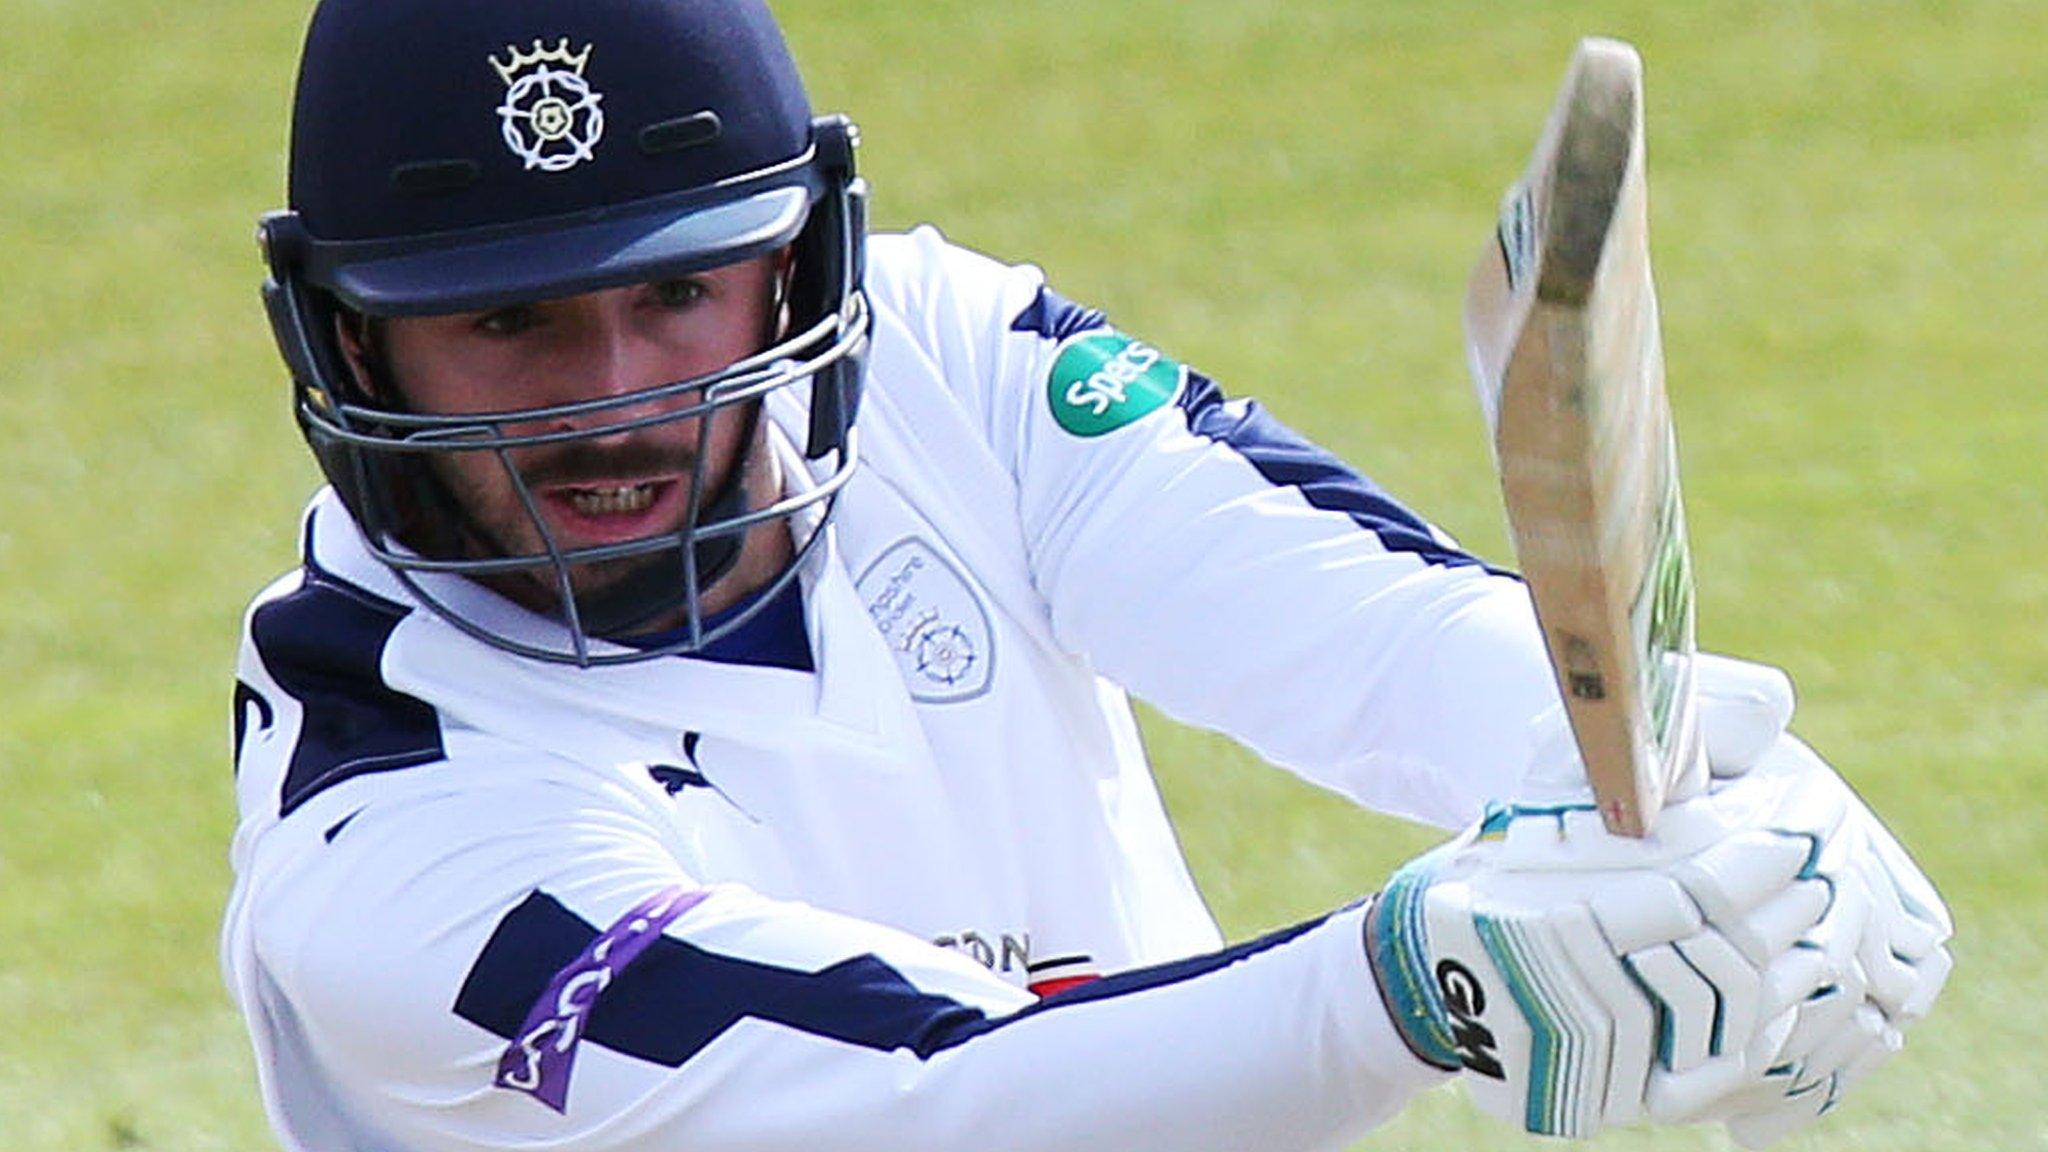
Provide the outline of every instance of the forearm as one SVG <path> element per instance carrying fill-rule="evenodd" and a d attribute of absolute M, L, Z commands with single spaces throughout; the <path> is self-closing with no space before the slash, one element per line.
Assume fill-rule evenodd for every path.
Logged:
<path fill-rule="evenodd" d="M 728 886 L 698 887 L 650 854 L 592 843 L 541 875 L 515 838 L 471 849 L 445 867 L 380 869 L 318 898 L 319 919 L 273 924 L 253 942 L 245 1007 L 258 1034 L 298 1036 L 317 1082 L 345 1091 L 365 1128 L 422 1152 L 481 1152 L 540 1141 L 585 1152 L 666 1148 L 1016 1149 L 1145 1147 L 1154 1151 L 1330 1148 L 1397 1111 L 1413 1093 L 1442 1079 L 1400 1043 L 1374 991 L 1357 909 L 1212 955 L 1121 973 L 1040 1001 L 963 956 L 886 927 Z M 512 903 L 501 912 L 475 903 L 481 874 Z M 350 850 L 373 852 L 372 824 Z M 274 982 L 284 1000 L 255 992 Z"/>
<path fill-rule="evenodd" d="M 1488 571 L 1327 454 L 1297 439 L 1286 470 L 1196 430 L 1206 426 L 1199 412 L 1156 413 L 1156 426 L 1130 429 L 1130 439 L 1080 449 L 1055 440 L 1044 452 L 1081 455 L 1097 475 L 1077 466 L 1056 470 L 1070 478 L 1041 516 L 1038 574 L 1062 642 L 1087 653 L 1103 673 L 1181 720 L 1227 732 L 1271 760 L 1375 808 L 1454 827 L 1475 817 L 1486 799 L 1506 797 L 1532 755 L 1530 722 L 1558 700 L 1527 593 L 1518 580 Z M 1078 486 L 1089 515 L 1054 513 L 1075 503 Z"/>
<path fill-rule="evenodd" d="M 978 1022 L 942 1037 L 930 1052 L 855 1052 L 814 1045 L 801 1058 L 731 1055 L 717 1098 L 700 1095 L 696 1115 L 677 1114 L 675 1133 L 692 1147 L 720 1147 L 719 1134 L 753 1128 L 750 1146 L 818 1146 L 881 1150 L 981 1148 L 1022 1151 L 1143 1147 L 1154 1152 L 1213 1152 L 1334 1148 L 1397 1112 L 1414 1093 L 1445 1078 L 1408 1054 L 1383 1014 L 1363 959 L 1359 914 L 1350 910 L 1281 942 L 1271 937 L 1216 956 L 1110 977 L 1011 1015 Z"/>

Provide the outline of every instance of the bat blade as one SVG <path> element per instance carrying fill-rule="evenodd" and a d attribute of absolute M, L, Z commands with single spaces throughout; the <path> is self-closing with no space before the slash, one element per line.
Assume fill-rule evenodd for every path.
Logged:
<path fill-rule="evenodd" d="M 1648 246 L 1641 61 L 1630 45 L 1598 38 L 1581 42 L 1524 177 L 1507 192 L 1497 228 L 1473 271 L 1464 305 L 1468 359 L 1490 427 L 1516 556 L 1529 587 L 1574 733 L 1607 828 L 1620 835 L 1645 836 L 1665 803 L 1700 790 L 1706 778 L 1693 679 L 1694 595 Z"/>

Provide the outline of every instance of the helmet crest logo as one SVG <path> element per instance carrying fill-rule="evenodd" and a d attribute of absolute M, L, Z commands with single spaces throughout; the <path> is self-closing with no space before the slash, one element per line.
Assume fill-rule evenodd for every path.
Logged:
<path fill-rule="evenodd" d="M 604 121 L 600 94 L 593 90 L 582 75 L 593 48 L 587 44 L 572 54 L 566 36 L 549 48 L 536 38 L 530 51 L 508 44 L 506 61 L 492 55 L 488 61 L 508 89 L 498 109 L 502 139 L 528 170 L 563 171 L 594 157 L 594 148 L 603 135 Z"/>

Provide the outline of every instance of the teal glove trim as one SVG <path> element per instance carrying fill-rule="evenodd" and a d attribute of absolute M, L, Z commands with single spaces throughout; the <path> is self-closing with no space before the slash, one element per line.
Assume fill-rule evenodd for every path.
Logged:
<path fill-rule="evenodd" d="M 1625 972 L 1655 1008 L 1657 1033 L 1657 1059 L 1660 1066 L 1668 1072 L 1673 1068 L 1675 1057 L 1675 1029 L 1672 1012 L 1667 1001 L 1644 980 L 1633 962 L 1622 956 L 1621 962 Z M 1720 1019 L 1720 997 L 1716 989 L 1716 1026 L 1713 1044 L 1714 1054 L 1719 1055 Z"/>
<path fill-rule="evenodd" d="M 1535 1134 L 1581 1136 L 1572 1120 L 1579 1112 L 1577 1091 L 1582 1083 L 1580 1068 L 1587 1056 L 1584 1041 L 1573 1033 L 1568 1017 L 1552 1007 L 1565 999 L 1547 986 L 1546 974 L 1518 925 L 1483 915 L 1475 917 L 1475 930 L 1532 1031 L 1528 1093 L 1525 1103 L 1524 1128 Z"/>
<path fill-rule="evenodd" d="M 1683 947 L 1673 944 L 1672 949 L 1686 966 L 1698 976 L 1714 997 L 1713 1015 L 1708 1049 L 1710 1058 L 1722 1056 L 1725 1045 L 1725 1028 L 1726 1002 L 1720 987 L 1686 955 Z M 1668 1020 L 1660 1014 L 1660 1057 L 1668 1071 L 1671 1067 L 1670 1057 L 1666 1054 L 1672 1049 L 1672 1038 L 1669 1034 L 1671 1027 Z"/>
<path fill-rule="evenodd" d="M 1366 915 L 1365 942 L 1369 963 L 1388 1013 L 1407 1046 L 1420 1060 L 1447 1071 L 1457 1071 L 1461 1066 L 1448 1025 L 1446 1010 L 1427 962 L 1427 928 L 1424 912 L 1425 893 L 1434 879 L 1441 849 L 1414 860 L 1395 873 Z"/>

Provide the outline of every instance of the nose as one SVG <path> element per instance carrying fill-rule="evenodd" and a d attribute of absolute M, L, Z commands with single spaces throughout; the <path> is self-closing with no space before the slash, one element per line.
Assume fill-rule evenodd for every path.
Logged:
<path fill-rule="evenodd" d="M 559 384 L 565 404 L 592 401 L 620 401 L 659 389 L 679 380 L 661 343 L 636 329 L 625 312 L 597 293 L 567 333 Z M 618 426 L 688 406 L 692 398 L 685 395 L 660 395 L 563 416 L 565 429 L 600 433 L 617 428 L 620 436 L 628 432 Z"/>
<path fill-rule="evenodd" d="M 581 366 L 582 386 L 588 398 L 614 398 L 628 395 L 666 383 L 653 368 L 654 352 L 613 309 L 602 307 L 602 301 L 594 301 L 589 315 L 575 333 L 575 357 Z"/>

